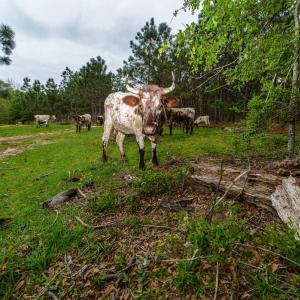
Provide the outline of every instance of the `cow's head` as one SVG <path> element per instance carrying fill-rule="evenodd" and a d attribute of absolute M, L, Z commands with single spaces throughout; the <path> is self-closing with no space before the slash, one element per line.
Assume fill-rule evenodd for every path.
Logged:
<path fill-rule="evenodd" d="M 76 124 L 81 125 L 82 123 L 82 117 L 79 115 L 74 115 L 71 117 L 75 120 Z"/>
<path fill-rule="evenodd" d="M 51 115 L 50 118 L 50 120 L 55 121 L 56 120 L 56 116 L 55 115 Z"/>
<path fill-rule="evenodd" d="M 134 95 L 128 95 L 123 98 L 123 102 L 130 106 L 134 107 L 137 106 L 138 112 L 141 114 L 143 122 L 143 133 L 146 135 L 155 135 L 158 133 L 159 121 L 161 115 L 166 108 L 172 108 L 178 104 L 178 98 L 174 97 L 169 97 L 163 96 L 171 92 L 175 89 L 175 80 L 174 75 L 172 72 L 173 81 L 172 85 L 167 88 L 162 88 L 156 85 L 146 85 L 139 89 L 135 89 L 126 84 L 126 89 Z"/>

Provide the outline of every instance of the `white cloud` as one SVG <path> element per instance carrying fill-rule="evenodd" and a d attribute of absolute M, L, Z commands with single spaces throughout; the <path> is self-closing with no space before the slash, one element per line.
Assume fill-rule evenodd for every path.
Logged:
<path fill-rule="evenodd" d="M 4 80 L 11 79 L 20 84 L 25 76 L 34 79 L 38 79 L 44 82 L 50 77 L 60 80 L 60 75 L 66 66 L 74 70 L 78 69 L 92 57 L 101 56 L 107 63 L 109 70 L 113 71 L 122 66 L 123 60 L 127 59 L 130 52 L 129 42 L 151 17 L 155 18 L 155 23 L 165 22 L 176 31 L 197 17 L 181 12 L 176 18 L 172 18 L 173 11 L 181 7 L 183 0 L 99 0 L 18 0 L 0 0 L 0 21 L 11 26 L 16 34 L 16 47 L 12 56 L 13 63 L 9 66 L 0 66 L 0 79 Z"/>

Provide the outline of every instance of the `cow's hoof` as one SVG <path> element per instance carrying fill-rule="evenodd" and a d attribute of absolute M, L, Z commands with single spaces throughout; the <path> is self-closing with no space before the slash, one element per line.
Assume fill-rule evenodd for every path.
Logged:
<path fill-rule="evenodd" d="M 105 156 L 102 157 L 102 162 L 105 163 L 103 162 L 107 162 L 108 158 Z"/>
<path fill-rule="evenodd" d="M 145 169 L 145 165 L 140 165 L 139 168 L 139 170 L 145 171 L 146 167 Z"/>
<path fill-rule="evenodd" d="M 154 166 L 158 166 L 159 164 L 157 160 L 152 160 L 152 165 Z"/>

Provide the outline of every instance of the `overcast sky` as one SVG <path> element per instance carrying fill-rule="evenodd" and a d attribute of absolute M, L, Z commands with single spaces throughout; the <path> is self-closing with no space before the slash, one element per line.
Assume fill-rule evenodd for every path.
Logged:
<path fill-rule="evenodd" d="M 182 11 L 176 18 L 172 18 L 174 10 L 181 7 L 183 0 L 0 0 L 0 23 L 10 25 L 15 32 L 16 47 L 11 57 L 13 62 L 10 66 L 0 66 L 0 79 L 5 80 L 12 79 L 16 84 L 21 84 L 24 77 L 40 80 L 44 83 L 49 77 L 53 77 L 56 81 L 60 81 L 60 75 L 67 65 L 73 70 L 77 70 L 91 58 L 100 55 L 107 63 L 109 70 L 113 71 L 122 66 L 123 60 L 128 58 L 130 51 L 129 42 L 151 17 L 155 18 L 155 23 L 165 22 L 176 31 L 196 18 Z"/>

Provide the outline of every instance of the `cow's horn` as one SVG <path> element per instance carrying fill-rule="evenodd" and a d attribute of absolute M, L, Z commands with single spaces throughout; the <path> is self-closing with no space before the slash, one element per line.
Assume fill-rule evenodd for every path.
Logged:
<path fill-rule="evenodd" d="M 162 95 L 167 94 L 171 92 L 175 89 L 175 76 L 173 71 L 172 74 L 172 84 L 171 86 L 167 88 L 163 88 L 162 91 L 163 89 L 162 94 L 164 94 Z"/>
<path fill-rule="evenodd" d="M 132 92 L 130 93 L 138 94 L 139 92 L 139 90 L 138 89 L 134 89 L 134 88 L 129 86 L 128 83 L 128 76 L 127 74 L 125 82 L 127 91 Z"/>

